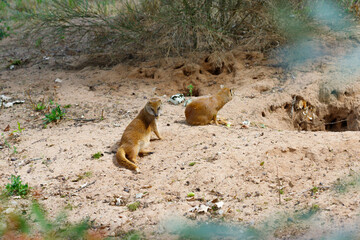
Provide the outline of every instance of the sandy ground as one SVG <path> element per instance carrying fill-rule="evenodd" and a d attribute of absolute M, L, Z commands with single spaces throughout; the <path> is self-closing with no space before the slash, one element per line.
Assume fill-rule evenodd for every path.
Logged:
<path fill-rule="evenodd" d="M 15 105 L 11 108 L 0 109 L 0 130 L 7 137 L 9 132 L 3 132 L 9 124 L 11 132 L 16 129 L 18 121 L 24 129 L 20 134 L 8 139 L 11 145 L 16 146 L 18 154 L 4 145 L 0 150 L 0 185 L 5 186 L 11 174 L 21 175 L 22 180 L 41 193 L 40 201 L 52 216 L 67 207 L 70 220 L 79 220 L 87 217 L 110 235 L 133 229 L 143 231 L 151 240 L 166 236 L 168 218 L 203 219 L 213 218 L 244 225 L 259 226 L 270 219 L 279 219 L 310 208 L 315 205 L 320 209 L 311 222 L 295 229 L 289 227 L 274 231 L 269 237 L 283 239 L 304 237 L 351 225 L 358 221 L 359 205 L 359 194 L 354 187 L 345 193 L 336 192 L 333 187 L 338 179 L 346 179 L 360 171 L 359 98 L 359 80 L 347 85 L 335 97 L 331 93 L 324 102 L 319 93 L 327 69 L 296 72 L 284 82 L 281 69 L 267 66 L 267 60 L 260 53 L 247 53 L 239 51 L 220 61 L 219 67 L 206 57 L 199 57 L 197 62 L 180 59 L 164 59 L 160 61 L 143 63 L 138 67 L 124 64 L 106 68 L 88 67 L 82 69 L 64 70 L 52 59 L 44 61 L 40 55 L 29 64 L 11 70 L 3 68 L 0 72 L 0 93 L 13 98 L 25 100 L 24 104 Z M 117 165 L 113 153 L 125 128 L 150 97 L 159 96 L 163 102 L 163 113 L 158 122 L 158 127 L 164 139 L 152 141 L 150 146 L 154 154 L 140 158 L 139 165 L 141 173 L 137 174 Z M 189 126 L 184 122 L 184 105 L 172 105 L 167 101 L 171 95 L 183 91 L 191 83 L 202 95 L 214 94 L 222 84 L 235 89 L 235 97 L 219 111 L 219 116 L 231 122 L 231 126 Z M 70 104 L 65 119 L 44 129 L 42 124 L 43 112 L 34 112 L 31 103 L 50 99 L 62 106 Z M 189 212 L 191 208 L 205 204 L 209 201 L 224 203 L 219 210 L 210 210 L 206 213 Z M 136 201 L 140 202 L 140 206 L 136 211 L 130 212 L 126 205 Z M 91 157 L 99 151 L 104 155 L 98 160 Z M 187 197 L 189 192 L 193 192 L 195 197 Z M 58 77 L 62 83 L 54 82 Z"/>

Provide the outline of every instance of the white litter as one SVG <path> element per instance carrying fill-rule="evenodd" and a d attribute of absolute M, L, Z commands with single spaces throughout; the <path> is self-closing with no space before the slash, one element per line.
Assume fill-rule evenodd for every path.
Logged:
<path fill-rule="evenodd" d="M 175 105 L 177 105 L 181 103 L 185 100 L 185 98 L 183 94 L 176 94 L 172 96 L 171 96 L 169 100 L 169 102 L 170 102 Z"/>
<path fill-rule="evenodd" d="M 4 95 L 0 95 L 0 109 L 3 105 L 6 108 L 12 107 L 15 104 L 21 104 L 25 102 L 24 100 L 17 100 L 10 102 L 8 101 L 12 99 L 13 98 Z"/>
<path fill-rule="evenodd" d="M 55 81 L 57 83 L 61 83 L 63 81 L 59 78 L 56 78 Z"/>

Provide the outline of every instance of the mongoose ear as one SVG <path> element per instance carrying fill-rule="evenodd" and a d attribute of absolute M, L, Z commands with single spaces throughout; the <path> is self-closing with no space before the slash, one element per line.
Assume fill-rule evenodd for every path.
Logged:
<path fill-rule="evenodd" d="M 234 90 L 232 89 L 230 89 L 230 92 L 231 96 L 234 96 Z"/>

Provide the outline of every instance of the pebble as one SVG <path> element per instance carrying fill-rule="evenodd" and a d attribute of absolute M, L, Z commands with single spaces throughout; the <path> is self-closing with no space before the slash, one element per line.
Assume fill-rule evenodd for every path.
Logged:
<path fill-rule="evenodd" d="M 136 199 L 139 199 L 143 197 L 143 193 L 140 193 L 136 194 Z"/>
<path fill-rule="evenodd" d="M 16 161 L 18 159 L 14 157 L 13 158 L 12 156 L 11 161 Z"/>

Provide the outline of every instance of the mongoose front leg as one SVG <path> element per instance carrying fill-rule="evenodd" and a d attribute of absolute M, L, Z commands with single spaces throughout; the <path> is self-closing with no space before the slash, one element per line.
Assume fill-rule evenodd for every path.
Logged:
<path fill-rule="evenodd" d="M 216 113 L 213 117 L 213 120 L 217 126 L 219 124 L 217 120 L 217 115 Z"/>
<path fill-rule="evenodd" d="M 162 138 L 157 128 L 156 122 L 154 120 L 151 125 L 151 127 L 154 133 L 155 133 L 159 140 L 163 139 Z"/>

